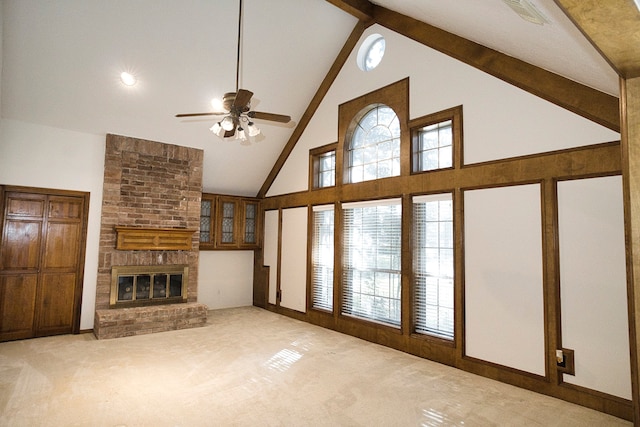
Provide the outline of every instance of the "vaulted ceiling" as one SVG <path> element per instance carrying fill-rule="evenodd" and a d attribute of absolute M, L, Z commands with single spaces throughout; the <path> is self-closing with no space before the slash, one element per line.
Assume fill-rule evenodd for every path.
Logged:
<path fill-rule="evenodd" d="M 629 78 L 640 75 L 640 14 L 631 0 L 531 0 L 550 22 L 544 25 L 531 24 L 517 16 L 502 0 L 356 0 L 245 0 L 240 87 L 254 91 L 253 107 L 258 110 L 291 115 L 293 122 L 287 125 L 258 122 L 264 134 L 250 145 L 221 140 L 208 130 L 215 120 L 208 118 L 175 119 L 176 113 L 212 111 L 210 100 L 235 89 L 238 12 L 238 0 L 108 0 L 2 0 L 3 29 L 1 102 L 3 118 L 98 135 L 113 133 L 205 149 L 204 191 L 256 195 L 281 153 L 294 134 L 310 102 L 359 20 L 372 22 L 384 11 L 400 13 L 613 96 L 618 96 L 618 74 Z M 117 80 L 123 70 L 137 74 L 138 84 L 127 88 Z"/>

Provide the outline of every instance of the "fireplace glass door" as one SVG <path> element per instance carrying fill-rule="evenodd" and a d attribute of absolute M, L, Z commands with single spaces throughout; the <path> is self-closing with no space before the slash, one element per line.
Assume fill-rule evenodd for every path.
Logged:
<path fill-rule="evenodd" d="M 188 267 L 184 265 L 175 265 L 171 266 L 113 266 L 112 274 L 111 307 L 124 306 L 134 306 L 186 302 L 187 298 L 186 292 L 188 280 Z"/>

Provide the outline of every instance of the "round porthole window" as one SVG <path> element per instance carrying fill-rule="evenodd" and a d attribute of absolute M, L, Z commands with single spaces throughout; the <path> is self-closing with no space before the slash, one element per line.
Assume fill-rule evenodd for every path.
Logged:
<path fill-rule="evenodd" d="M 384 55 L 385 49 L 385 40 L 383 36 L 379 34 L 372 34 L 365 39 L 361 45 L 358 52 L 357 61 L 358 67 L 363 71 L 371 71 L 379 65 Z"/>

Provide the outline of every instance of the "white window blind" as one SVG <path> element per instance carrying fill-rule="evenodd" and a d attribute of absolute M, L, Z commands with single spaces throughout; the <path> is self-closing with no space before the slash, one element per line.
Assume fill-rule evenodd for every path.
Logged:
<path fill-rule="evenodd" d="M 436 195 L 420 196 L 413 198 L 414 219 L 413 265 L 414 273 L 414 318 L 415 332 L 434 335 L 445 338 L 453 339 L 454 329 L 454 297 L 453 276 L 454 272 L 453 253 L 453 210 L 451 194 L 440 194 Z"/>
<path fill-rule="evenodd" d="M 401 222 L 402 212 L 400 199 L 369 202 L 343 204 L 344 220 L 343 282 L 342 314 L 353 316 L 393 326 L 399 328 L 401 321 Z"/>
<path fill-rule="evenodd" d="M 313 308 L 332 311 L 333 307 L 333 284 L 334 262 L 334 205 L 313 206 L 313 225 L 312 274 L 312 285 L 311 296 Z"/>

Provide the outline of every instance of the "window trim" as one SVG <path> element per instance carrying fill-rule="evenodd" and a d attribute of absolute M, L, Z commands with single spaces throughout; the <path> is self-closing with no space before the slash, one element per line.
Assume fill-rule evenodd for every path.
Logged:
<path fill-rule="evenodd" d="M 337 168 L 337 153 L 338 143 L 334 142 L 323 146 L 314 148 L 309 150 L 309 190 L 318 190 L 326 188 L 332 188 L 336 186 L 338 181 Z M 334 172 L 334 185 L 322 187 L 319 186 L 319 163 L 321 156 L 331 151 L 335 151 L 336 161 Z"/>
<path fill-rule="evenodd" d="M 408 123 L 409 97 L 409 77 L 401 80 L 354 99 L 338 106 L 338 146 L 336 150 L 336 185 L 367 185 L 380 180 L 367 181 L 355 183 L 349 183 L 347 178 L 348 172 L 347 144 L 346 139 L 352 120 L 368 106 L 376 104 L 383 104 L 393 109 L 397 116 L 400 126 L 400 176 L 390 177 L 380 179 L 396 179 L 410 174 L 410 139 Z"/>
<path fill-rule="evenodd" d="M 381 162 L 378 158 L 373 162 L 365 163 L 364 161 L 363 166 L 368 165 L 376 165 L 376 177 L 371 179 L 364 179 L 353 182 L 352 169 L 358 168 L 351 163 L 353 152 L 359 149 L 356 147 L 352 148 L 352 143 L 357 129 L 359 128 L 366 131 L 370 129 L 365 129 L 360 125 L 364 118 L 369 116 L 375 110 L 376 114 L 380 108 L 390 109 L 394 114 L 399 126 L 399 118 L 394 109 L 383 103 L 375 103 L 366 106 L 353 117 L 347 129 L 344 148 L 345 152 L 345 167 L 344 182 L 355 184 L 370 181 L 374 181 L 387 178 L 399 177 L 403 171 L 399 170 L 397 175 L 382 176 L 384 177 L 377 176 L 379 170 L 378 167 Z M 401 151 L 401 130 L 399 135 L 395 135 L 389 140 L 375 142 L 375 145 L 369 145 L 369 149 L 377 149 L 381 143 L 389 141 L 398 141 L 398 147 Z M 389 160 L 397 159 L 399 167 L 401 164 L 401 157 L 402 153 L 400 152 L 396 158 L 392 156 Z M 380 126 L 378 121 L 375 127 Z M 369 151 L 365 149 L 365 152 Z"/>
<path fill-rule="evenodd" d="M 410 137 L 410 174 L 416 174 L 431 173 L 439 171 L 455 169 L 462 167 L 463 163 L 462 138 L 463 138 L 462 121 L 463 110 L 462 105 L 453 107 L 420 117 L 409 121 Z M 423 171 L 421 170 L 416 170 L 416 147 L 418 136 L 418 131 L 424 127 L 444 122 L 450 120 L 452 123 L 452 162 L 450 167 L 436 169 Z"/>

